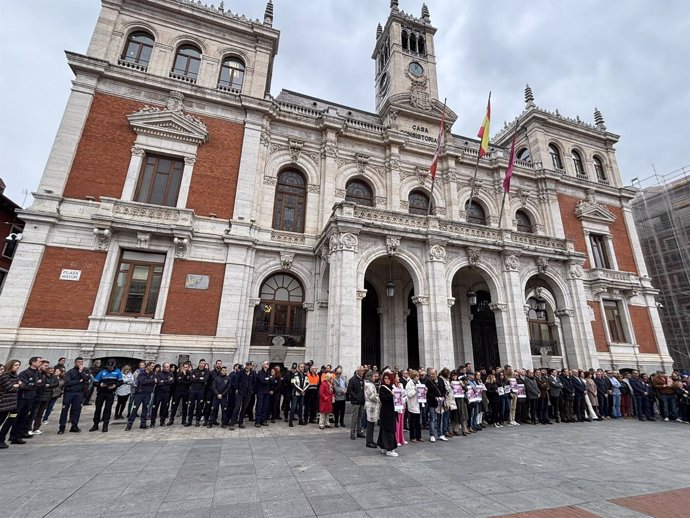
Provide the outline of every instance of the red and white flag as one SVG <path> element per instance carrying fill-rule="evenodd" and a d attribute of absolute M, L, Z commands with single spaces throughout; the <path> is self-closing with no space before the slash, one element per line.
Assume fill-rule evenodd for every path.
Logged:
<path fill-rule="evenodd" d="M 503 184 L 504 192 L 508 193 L 510 188 L 510 183 L 513 172 L 513 168 L 515 155 L 515 143 L 517 130 L 513 136 L 509 160 L 508 168 L 507 168 Z"/>

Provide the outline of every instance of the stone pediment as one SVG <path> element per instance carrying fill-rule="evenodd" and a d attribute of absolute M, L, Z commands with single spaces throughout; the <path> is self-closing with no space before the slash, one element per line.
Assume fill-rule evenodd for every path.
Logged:
<path fill-rule="evenodd" d="M 583 219 L 610 224 L 616 220 L 616 216 L 606 207 L 589 199 L 588 200 L 584 200 L 577 205 L 575 209 L 575 214 L 578 219 L 583 220 Z"/>
<path fill-rule="evenodd" d="M 194 143 L 198 145 L 208 141 L 208 130 L 205 124 L 197 118 L 183 112 L 183 106 L 182 102 L 183 96 L 180 92 L 172 92 L 165 108 L 145 106 L 141 109 L 127 117 L 131 127 L 138 134 L 145 134 L 167 139 Z"/>

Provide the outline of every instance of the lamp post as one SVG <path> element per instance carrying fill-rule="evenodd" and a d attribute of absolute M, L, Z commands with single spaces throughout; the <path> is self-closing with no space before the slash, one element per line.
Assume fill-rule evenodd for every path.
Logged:
<path fill-rule="evenodd" d="M 386 291 L 387 297 L 392 298 L 395 294 L 395 285 L 392 279 L 392 257 L 389 253 L 389 280 L 386 285 Z"/>

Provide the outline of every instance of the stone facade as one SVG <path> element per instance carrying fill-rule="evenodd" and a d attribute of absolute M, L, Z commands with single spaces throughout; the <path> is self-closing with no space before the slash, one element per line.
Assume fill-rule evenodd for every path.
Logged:
<path fill-rule="evenodd" d="M 622 187 L 613 149 L 619 137 L 607 131 L 598 112 L 594 126 L 539 109 L 528 90 L 525 110 L 493 139 L 490 155 L 479 160 L 476 140 L 450 132 L 457 115 L 438 100 L 433 27 L 427 10 L 418 18 L 404 12 L 393 1 L 389 21 L 377 31 L 375 43 L 377 114 L 288 91 L 270 96 L 270 81 L 279 38 L 269 1 L 263 22 L 185 0 L 107 0 L 86 55 L 66 54 L 77 77 L 33 206 L 22 213 L 29 226 L 16 254 L 22 267 L 10 272 L 0 306 L 0 356 L 25 358 L 31 355 L 142 358 L 176 362 L 180 355 L 236 361 L 268 359 L 270 348 L 288 345 L 286 363 L 303 360 L 343 365 L 348 372 L 363 361 L 402 366 L 454 366 L 463 362 L 582 367 L 601 366 L 654 368 L 671 364 L 628 204 L 634 194 Z M 163 205 L 140 200 L 152 160 L 177 159 L 179 174 L 175 200 Z M 503 177 L 514 132 L 520 155 L 500 222 Z M 153 41 L 148 62 L 131 60 L 125 49 L 142 32 Z M 429 172 L 444 108 L 445 139 L 433 188 Z M 186 73 L 179 53 L 192 45 L 200 54 L 197 73 Z M 231 88 L 221 81 L 234 59 L 243 65 L 242 83 Z M 558 150 L 560 163 L 550 157 L 550 147 Z M 470 306 L 469 293 L 477 294 L 477 303 Z M 133 270 L 146 273 L 139 284 Z"/>

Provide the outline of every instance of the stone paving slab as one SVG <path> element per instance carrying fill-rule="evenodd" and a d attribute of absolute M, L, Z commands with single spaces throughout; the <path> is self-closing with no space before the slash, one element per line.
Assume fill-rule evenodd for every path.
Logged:
<path fill-rule="evenodd" d="M 3 504 L 2 518 L 129 515 L 213 517 L 217 516 L 268 517 L 312 516 L 375 517 L 420 515 L 451 516 L 494 516 L 548 509 L 602 516 L 644 516 L 633 499 L 627 508 L 620 503 L 638 495 L 690 488 L 690 471 L 677 460 L 690 458 L 690 426 L 678 423 L 618 421 L 493 429 L 443 442 L 412 444 L 399 448 L 399 458 L 389 458 L 364 446 L 364 440 L 349 440 L 349 428 L 320 430 L 314 425 L 290 428 L 284 423 L 235 431 L 177 426 L 124 432 L 124 422 L 114 423 L 108 433 L 99 432 L 57 435 L 53 423 L 44 427 L 45 434 L 31 439 L 26 446 L 13 446 L 0 452 L 0 476 L 0 500 Z M 88 430 L 87 415 L 81 423 Z"/>

